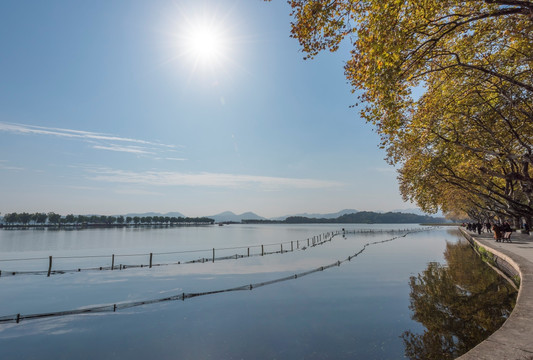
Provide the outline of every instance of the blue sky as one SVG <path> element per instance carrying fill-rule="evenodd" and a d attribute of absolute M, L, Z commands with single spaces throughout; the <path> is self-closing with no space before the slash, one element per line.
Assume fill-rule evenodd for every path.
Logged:
<path fill-rule="evenodd" d="M 384 152 L 378 149 L 379 136 L 358 116 L 358 109 L 349 107 L 357 101 L 344 79 L 343 68 L 349 49 L 320 54 L 316 59 L 304 61 L 296 40 L 290 38 L 290 10 L 285 1 L 235 0 L 201 1 L 138 0 L 48 1 L 9 1 L 0 2 L 0 169 L 0 213 L 53 211 L 63 214 L 115 214 L 151 211 L 161 212 L 178 211 L 188 216 L 210 215 L 228 210 L 238 213 L 252 211 L 266 217 L 306 212 L 333 212 L 346 208 L 362 210 L 391 210 L 415 207 L 400 200 L 395 171 L 383 160 Z"/>

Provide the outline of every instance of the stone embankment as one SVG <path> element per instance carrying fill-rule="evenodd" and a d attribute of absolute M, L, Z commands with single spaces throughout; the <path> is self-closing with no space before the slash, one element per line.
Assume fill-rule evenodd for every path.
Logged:
<path fill-rule="evenodd" d="M 481 359 L 490 360 L 518 359 L 523 360 L 533 360 L 533 236 L 513 232 L 511 237 L 512 243 L 503 243 L 495 241 L 491 234 L 482 233 L 481 235 L 461 229 L 464 236 L 475 245 L 483 248 L 493 254 L 495 262 L 501 270 L 511 276 L 516 273 L 520 278 L 520 285 L 516 305 L 511 315 L 499 330 L 495 332 L 487 339 L 459 358 L 461 360 L 477 360 Z"/>

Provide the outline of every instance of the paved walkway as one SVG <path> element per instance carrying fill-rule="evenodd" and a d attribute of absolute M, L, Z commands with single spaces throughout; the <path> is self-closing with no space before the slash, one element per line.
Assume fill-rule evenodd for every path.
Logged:
<path fill-rule="evenodd" d="M 521 281 L 516 305 L 511 315 L 499 330 L 494 333 L 487 339 L 458 359 L 462 360 L 483 359 L 533 360 L 533 236 L 513 232 L 511 239 L 512 243 L 507 243 L 496 242 L 491 234 L 482 233 L 481 235 L 463 229 L 465 236 L 469 236 L 483 247 L 509 263 L 520 273 Z"/>

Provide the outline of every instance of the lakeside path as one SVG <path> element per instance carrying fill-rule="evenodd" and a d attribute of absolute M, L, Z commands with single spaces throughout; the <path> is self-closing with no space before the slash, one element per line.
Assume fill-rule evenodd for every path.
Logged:
<path fill-rule="evenodd" d="M 458 358 L 459 360 L 488 359 L 529 360 L 533 359 L 533 236 L 513 232 L 511 239 L 512 243 L 506 243 L 496 242 L 491 234 L 484 233 L 480 235 L 460 228 L 463 235 L 505 261 L 518 271 L 521 279 L 516 305 L 511 314 L 502 327 L 481 343 L 465 354 Z"/>

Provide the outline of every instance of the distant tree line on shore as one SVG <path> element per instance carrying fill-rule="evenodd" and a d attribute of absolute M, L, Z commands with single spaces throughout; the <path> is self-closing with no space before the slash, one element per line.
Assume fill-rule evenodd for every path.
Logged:
<path fill-rule="evenodd" d="M 364 211 L 362 212 L 353 213 L 343 215 L 336 218 L 311 218 L 300 216 L 294 216 L 288 217 L 284 220 L 242 220 L 243 223 L 252 224 L 256 223 L 257 224 L 298 224 L 321 223 L 338 223 L 343 224 L 352 223 L 368 223 L 366 224 L 378 223 L 382 224 L 389 223 L 403 224 L 412 223 L 424 224 L 433 223 L 443 223 L 447 221 L 443 218 L 436 218 L 432 217 L 406 213 L 396 213 L 392 212 L 382 213 Z"/>
<path fill-rule="evenodd" d="M 8 213 L 3 216 L 3 221 L 6 226 L 106 226 L 150 225 L 165 225 L 194 224 L 213 224 L 215 220 L 205 217 L 195 217 L 197 218 L 183 217 L 155 216 L 127 216 L 85 215 L 77 215 L 69 214 L 65 216 L 52 212 L 46 213 L 42 212 L 32 213 L 25 212 L 21 213 L 12 212 L 14 213 Z"/>

